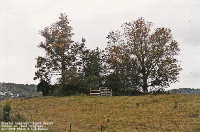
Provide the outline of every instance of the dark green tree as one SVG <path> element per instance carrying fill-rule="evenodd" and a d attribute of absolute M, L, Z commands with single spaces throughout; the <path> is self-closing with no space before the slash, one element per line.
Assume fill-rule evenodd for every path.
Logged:
<path fill-rule="evenodd" d="M 51 89 L 50 90 L 50 85 L 48 84 L 49 83 L 44 80 L 41 80 L 39 84 L 37 86 L 37 92 L 41 91 L 43 94 L 43 96 L 47 96 L 49 93 Z"/>
<path fill-rule="evenodd" d="M 146 22 L 142 17 L 137 20 L 132 22 L 122 24 L 122 31 L 113 31 L 109 33 L 108 38 L 109 39 L 108 43 L 109 51 L 111 51 L 117 48 L 121 48 L 120 52 L 116 52 L 122 57 L 128 55 L 128 57 L 126 57 L 130 63 L 132 68 L 127 70 L 128 72 L 132 74 L 130 78 L 134 77 L 136 79 L 135 83 L 144 91 L 142 92 L 148 92 L 148 87 L 159 88 L 163 88 L 168 87 L 171 83 L 175 83 L 178 79 L 179 72 L 181 69 L 179 64 L 178 66 L 178 61 L 175 56 L 178 55 L 180 50 L 179 47 L 178 42 L 175 41 L 172 36 L 171 30 L 167 28 L 158 28 L 153 32 L 151 32 L 151 27 L 154 25 L 150 22 Z M 114 64 L 116 63 L 117 66 L 123 63 L 124 60 L 119 57 L 115 57 L 110 63 L 113 67 L 118 68 Z M 127 67 L 123 66 L 121 68 L 127 69 Z M 110 52 L 111 55 L 115 55 L 114 53 Z"/>
<path fill-rule="evenodd" d="M 119 74 L 115 73 L 113 73 L 111 74 L 106 77 L 105 86 L 111 89 L 112 89 L 113 95 L 117 96 L 120 95 L 121 91 L 122 93 L 122 81 Z"/>
<path fill-rule="evenodd" d="M 82 62 L 82 68 L 83 74 L 82 74 L 86 83 L 84 84 L 86 85 L 85 87 L 95 88 L 95 89 L 100 87 L 98 86 L 102 86 L 102 76 L 104 71 L 103 62 L 104 62 L 103 57 L 104 57 L 103 55 L 103 51 L 102 51 L 97 48 L 94 50 L 85 49 L 83 53 Z"/>
<path fill-rule="evenodd" d="M 3 107 L 3 121 L 8 122 L 10 121 L 10 114 L 11 108 L 10 103 L 7 102 Z"/>
<path fill-rule="evenodd" d="M 103 64 L 102 56 L 102 52 L 97 48 L 94 50 L 86 50 L 85 53 L 85 57 L 83 59 L 83 70 L 85 77 L 89 77 L 90 75 L 94 75 L 98 77 L 100 77 L 102 72 L 102 62 Z"/>
<path fill-rule="evenodd" d="M 100 86 L 99 82 L 99 78 L 97 76 L 93 75 L 89 75 L 86 79 L 87 83 L 87 87 L 94 90 L 95 89 L 99 89 L 99 84 Z"/>

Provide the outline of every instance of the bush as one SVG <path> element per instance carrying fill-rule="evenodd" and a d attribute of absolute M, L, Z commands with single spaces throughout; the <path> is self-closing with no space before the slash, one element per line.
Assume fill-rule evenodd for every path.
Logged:
<path fill-rule="evenodd" d="M 0 104 L 0 123 L 2 120 L 2 106 Z"/>
<path fill-rule="evenodd" d="M 10 114 L 11 108 L 10 103 L 7 102 L 3 107 L 3 121 L 7 122 L 10 121 Z"/>

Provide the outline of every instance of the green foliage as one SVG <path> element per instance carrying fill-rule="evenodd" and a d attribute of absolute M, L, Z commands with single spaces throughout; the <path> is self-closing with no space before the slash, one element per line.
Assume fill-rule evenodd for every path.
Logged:
<path fill-rule="evenodd" d="M 78 93 L 78 90 L 80 82 L 79 75 L 77 73 L 75 68 L 71 68 L 65 73 L 66 83 L 62 89 L 61 95 L 72 95 L 76 94 L 77 91 Z"/>
<path fill-rule="evenodd" d="M 11 108 L 12 110 L 10 103 L 9 102 L 5 102 L 7 103 L 3 106 L 3 110 L 1 104 L 0 106 L 0 121 L 9 122 L 9 121 L 12 122 L 19 122 L 26 121 L 24 117 L 19 113 L 14 110 L 13 109 L 11 114 Z"/>
<path fill-rule="evenodd" d="M 111 31 L 108 35 L 108 44 L 105 51 L 100 51 L 98 47 L 93 50 L 87 49 L 85 46 L 86 39 L 82 38 L 82 42 L 80 44 L 72 41 L 72 28 L 69 24 L 69 21 L 66 14 L 60 14 L 59 21 L 39 32 L 45 39 L 45 41 L 40 43 L 37 47 L 44 49 L 46 53 L 45 57 L 38 56 L 36 66 L 37 70 L 34 79 L 40 79 L 44 80 L 51 85 L 52 77 L 56 77 L 57 79 L 58 89 L 55 90 L 57 95 L 70 95 L 82 91 L 81 88 L 88 89 L 88 88 L 97 89 L 101 86 L 107 86 L 113 89 L 114 95 L 138 95 L 142 91 L 148 94 L 148 89 L 163 89 L 167 87 L 172 83 L 175 83 L 178 79 L 179 72 L 181 69 L 175 56 L 179 54 L 180 49 L 178 43 L 174 40 L 170 29 L 166 28 L 158 28 L 153 32 L 151 32 L 152 22 L 147 22 L 142 18 L 137 19 L 136 21 L 123 23 L 121 31 Z M 46 95 L 47 95 L 49 90 L 43 88 Z"/>
<path fill-rule="evenodd" d="M 122 90 L 122 82 L 119 74 L 115 73 L 113 73 L 111 74 L 106 77 L 105 86 L 110 88 L 111 90 L 112 88 L 113 95 L 120 95 L 120 94 Z"/>
<path fill-rule="evenodd" d="M 98 77 L 100 77 L 100 75 L 102 71 L 102 64 L 103 62 L 102 57 L 102 53 L 98 48 L 95 50 L 88 50 L 88 52 L 85 52 L 85 56 L 83 60 L 84 65 L 84 69 L 83 70 L 85 74 L 85 77 L 89 77 L 90 75 L 94 75 Z"/>
<path fill-rule="evenodd" d="M 90 89 L 99 89 L 99 77 L 98 77 L 94 75 L 91 75 L 86 78 L 88 86 Z"/>
<path fill-rule="evenodd" d="M 43 95 L 43 96 L 47 96 L 49 94 L 50 90 L 50 85 L 48 84 L 49 83 L 43 80 L 41 80 L 41 81 L 37 86 L 37 92 L 42 91 Z"/>
<path fill-rule="evenodd" d="M 171 83 L 175 83 L 178 79 L 179 72 L 181 69 L 179 64 L 178 66 L 178 60 L 174 57 L 179 54 L 180 49 L 179 48 L 178 42 L 174 41 L 172 35 L 171 30 L 167 28 L 158 28 L 151 34 L 151 28 L 153 24 L 150 22 L 145 22 L 144 18 L 140 18 L 135 21 L 122 24 L 122 31 L 111 31 L 108 36 L 107 56 L 107 61 L 110 65 L 110 68 L 114 70 L 116 73 L 120 73 L 124 80 L 123 82 L 131 83 L 129 86 L 141 88 L 143 91 L 147 93 L 149 87 L 160 88 L 168 87 Z M 135 80 L 132 82 L 129 80 Z"/>
<path fill-rule="evenodd" d="M 10 121 L 10 115 L 11 107 L 9 102 L 5 102 L 7 103 L 3 106 L 3 121 L 7 122 Z"/>
<path fill-rule="evenodd" d="M 61 14 L 58 21 L 57 22 L 52 24 L 51 27 L 47 27 L 39 33 L 45 38 L 45 42 L 41 42 L 38 47 L 44 49 L 46 53 L 45 57 L 38 56 L 37 61 L 36 68 L 38 68 L 37 73 L 36 71 L 34 79 L 42 79 L 48 82 L 51 82 L 51 77 L 54 76 L 58 76 L 60 79 L 61 84 L 62 82 L 62 86 L 65 85 L 66 81 L 65 74 L 72 64 L 76 59 L 75 54 L 77 53 L 73 50 L 75 50 L 72 39 L 73 33 L 71 32 L 72 28 L 69 24 L 69 19 L 68 21 L 67 15 L 61 13 Z"/>
<path fill-rule="evenodd" d="M 41 42 L 38 46 L 40 48 L 44 49 L 46 53 L 45 57 L 38 56 L 36 65 L 37 71 L 36 70 L 34 79 L 40 79 L 44 80 L 50 84 L 52 80 L 52 77 L 56 77 L 58 81 L 57 83 L 60 85 L 58 90 L 57 88 L 57 94 L 65 95 L 66 89 L 66 85 L 72 85 L 72 84 L 77 86 L 77 83 L 79 83 L 78 74 L 78 67 L 80 67 L 81 63 L 77 58 L 83 52 L 85 39 L 82 39 L 82 44 L 76 43 L 72 40 L 72 36 L 74 35 L 72 32 L 72 28 L 69 24 L 69 19 L 68 21 L 67 15 L 61 13 L 61 14 L 58 21 L 57 22 L 52 24 L 51 27 L 47 27 L 39 33 L 45 38 L 45 42 Z"/>

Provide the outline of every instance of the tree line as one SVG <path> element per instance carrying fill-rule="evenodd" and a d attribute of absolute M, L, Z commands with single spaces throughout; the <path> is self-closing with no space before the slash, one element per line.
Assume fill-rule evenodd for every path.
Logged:
<path fill-rule="evenodd" d="M 136 21 L 128 22 L 124 23 L 121 30 L 113 31 L 109 31 L 107 38 L 108 41 L 105 50 L 101 50 L 97 47 L 96 49 L 88 49 L 85 45 L 87 39 L 82 38 L 81 42 L 74 42 L 71 37 L 75 34 L 72 31 L 73 29 L 70 25 L 66 14 L 61 14 L 58 21 L 40 31 L 40 34 L 46 39 L 37 46 L 44 49 L 46 54 L 45 56 L 38 56 L 37 59 L 36 70 L 34 80 L 38 79 L 41 81 L 38 85 L 38 91 L 43 91 L 43 95 L 62 95 L 60 96 L 71 95 L 77 93 L 88 93 L 89 89 L 97 89 L 100 87 L 110 87 L 113 91 L 113 95 L 122 95 L 146 93 L 150 90 L 164 89 L 177 81 L 180 70 L 182 70 L 176 57 L 180 51 L 178 42 L 174 40 L 170 29 L 164 27 L 155 29 L 153 32 L 151 29 L 154 23 L 150 22 L 146 22 L 142 17 L 137 19 Z M 52 78 L 57 78 L 56 84 L 52 84 Z"/>

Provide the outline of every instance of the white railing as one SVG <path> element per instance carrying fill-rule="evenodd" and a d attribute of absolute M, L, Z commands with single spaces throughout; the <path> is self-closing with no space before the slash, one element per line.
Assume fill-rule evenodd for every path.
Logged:
<path fill-rule="evenodd" d="M 112 96 L 112 89 L 108 89 L 107 87 L 100 87 L 99 90 L 90 90 L 90 95 L 97 96 Z"/>

